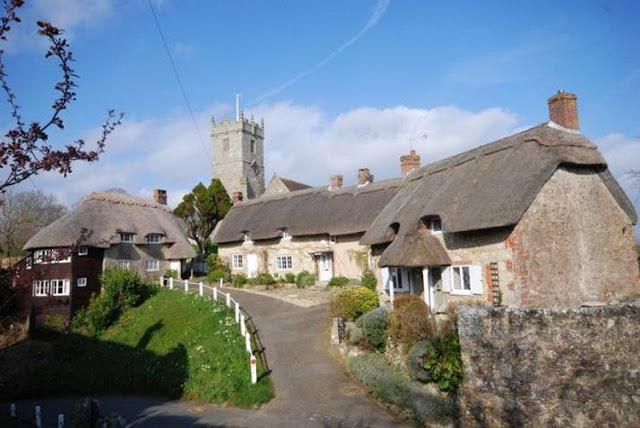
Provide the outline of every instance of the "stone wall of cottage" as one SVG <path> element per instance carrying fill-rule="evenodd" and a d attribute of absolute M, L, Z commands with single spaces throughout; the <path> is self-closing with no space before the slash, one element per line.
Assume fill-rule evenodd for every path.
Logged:
<path fill-rule="evenodd" d="M 357 263 L 357 252 L 366 252 L 367 248 L 358 244 L 361 234 L 336 236 L 336 243 L 330 243 L 328 235 L 298 236 L 285 239 L 280 238 L 256 241 L 249 243 L 235 243 L 219 244 L 218 249 L 220 257 L 232 267 L 232 254 L 243 254 L 243 269 L 232 269 L 232 273 L 242 273 L 247 275 L 247 258 L 250 253 L 258 254 L 258 272 L 266 272 L 278 277 L 289 272 L 296 274 L 304 270 L 317 274 L 317 264 L 312 254 L 319 251 L 331 251 L 333 255 L 333 276 L 343 276 L 359 279 L 362 273 Z M 291 270 L 277 270 L 276 259 L 278 255 L 291 255 L 293 266 Z"/>
<path fill-rule="evenodd" d="M 637 330 L 640 319 L 640 307 L 637 303 L 618 306 L 564 310 L 465 307 L 460 309 L 458 322 L 464 371 L 464 382 L 459 394 L 463 426 L 509 426 L 528 427 L 551 426 L 637 426 L 640 421 L 640 374 L 637 363 L 640 352 L 640 337 Z"/>

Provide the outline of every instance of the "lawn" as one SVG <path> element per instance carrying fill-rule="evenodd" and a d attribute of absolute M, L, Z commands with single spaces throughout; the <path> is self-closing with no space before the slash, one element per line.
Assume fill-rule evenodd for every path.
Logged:
<path fill-rule="evenodd" d="M 232 312 L 223 304 L 173 290 L 161 289 L 140 306 L 126 311 L 116 323 L 98 337 L 47 331 L 28 341 L 0 351 L 0 400 L 39 396 L 117 393 L 158 395 L 244 407 L 249 407 L 268 402 L 273 396 L 273 389 L 269 376 L 259 372 L 259 382 L 253 386 L 250 382 L 249 357 Z"/>

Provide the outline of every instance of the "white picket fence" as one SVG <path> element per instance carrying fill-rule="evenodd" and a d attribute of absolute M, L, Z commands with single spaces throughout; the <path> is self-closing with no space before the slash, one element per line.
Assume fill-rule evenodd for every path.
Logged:
<path fill-rule="evenodd" d="M 252 384 L 257 383 L 257 360 L 254 352 L 252 348 L 251 334 L 247 326 L 247 314 L 237 301 L 232 297 L 230 293 L 225 293 L 217 287 L 206 285 L 202 282 L 194 283 L 187 280 L 176 280 L 172 278 L 161 277 L 159 280 L 160 286 L 167 287 L 172 290 L 182 290 L 186 293 L 197 292 L 200 297 L 210 297 L 214 301 L 221 301 L 225 302 L 227 307 L 234 310 L 234 320 L 239 325 L 240 333 L 245 339 L 245 346 L 246 350 L 249 355 L 249 368 Z"/>
<path fill-rule="evenodd" d="M 38 405 L 34 406 L 34 410 L 33 419 L 28 420 L 20 417 L 17 412 L 16 403 L 10 403 L 9 412 L 11 417 L 22 421 L 29 424 L 34 424 L 36 428 L 42 428 L 46 426 L 61 428 L 64 428 L 65 424 L 65 418 L 64 414 L 57 414 L 57 422 L 52 424 L 43 422 L 43 419 L 41 406 Z"/>

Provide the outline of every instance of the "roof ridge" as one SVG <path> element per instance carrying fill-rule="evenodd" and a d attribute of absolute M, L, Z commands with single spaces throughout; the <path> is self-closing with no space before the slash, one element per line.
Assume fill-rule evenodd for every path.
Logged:
<path fill-rule="evenodd" d="M 146 198 L 113 192 L 92 192 L 86 197 L 85 201 L 92 200 L 97 200 L 112 203 L 149 208 L 153 208 L 165 211 L 172 212 L 168 206 Z"/>

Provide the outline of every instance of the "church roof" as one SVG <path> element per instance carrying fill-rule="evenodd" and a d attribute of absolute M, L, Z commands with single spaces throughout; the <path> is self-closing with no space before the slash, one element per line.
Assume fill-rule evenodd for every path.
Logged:
<path fill-rule="evenodd" d="M 282 177 L 278 177 L 285 186 L 286 186 L 288 190 L 293 192 L 294 191 L 306 189 L 311 188 L 312 186 Z"/>

